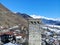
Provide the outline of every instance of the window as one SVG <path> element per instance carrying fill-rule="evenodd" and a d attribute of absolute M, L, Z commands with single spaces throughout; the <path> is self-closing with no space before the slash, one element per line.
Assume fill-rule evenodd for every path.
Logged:
<path fill-rule="evenodd" d="M 38 24 L 41 24 L 39 23 L 41 22 L 37 21 Z"/>
<path fill-rule="evenodd" d="M 31 24 L 33 24 L 33 21 L 31 21 Z"/>
<path fill-rule="evenodd" d="M 36 24 L 35 20 L 34 23 L 35 24 Z"/>

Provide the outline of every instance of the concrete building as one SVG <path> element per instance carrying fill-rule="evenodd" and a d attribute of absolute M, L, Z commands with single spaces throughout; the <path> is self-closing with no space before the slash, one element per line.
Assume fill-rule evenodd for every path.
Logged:
<path fill-rule="evenodd" d="M 41 30 L 40 26 L 41 24 L 41 20 L 39 19 L 30 19 L 28 20 L 29 26 L 28 24 L 29 28 L 29 45 L 41 45 Z"/>

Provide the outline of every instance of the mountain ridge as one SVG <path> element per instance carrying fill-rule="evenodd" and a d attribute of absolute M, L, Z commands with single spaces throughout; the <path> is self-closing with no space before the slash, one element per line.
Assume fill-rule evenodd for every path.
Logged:
<path fill-rule="evenodd" d="M 28 27 L 28 23 L 26 19 L 21 16 L 23 15 L 19 15 L 14 13 L 7 8 L 2 4 L 0 2 L 0 26 L 10 27 L 13 26 L 20 24 L 25 25 L 23 26 Z"/>
<path fill-rule="evenodd" d="M 26 19 L 33 18 L 27 14 L 18 12 L 15 14 L 20 15 L 24 18 Z"/>
<path fill-rule="evenodd" d="M 53 18 L 48 18 L 43 16 L 37 15 L 39 16 L 35 15 L 31 15 L 31 17 L 36 18 L 40 18 L 41 19 L 43 24 L 47 24 L 56 25 L 60 25 L 60 19 L 56 18 L 57 19 Z"/>

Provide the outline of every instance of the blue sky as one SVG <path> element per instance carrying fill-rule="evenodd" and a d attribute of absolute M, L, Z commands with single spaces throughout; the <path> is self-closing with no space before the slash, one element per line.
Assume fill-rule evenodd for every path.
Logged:
<path fill-rule="evenodd" d="M 43 16 L 51 18 L 60 18 L 60 0 L 0 0 L 0 4 L 1 2 L 4 6 L 5 4 L 5 8 L 6 7 L 12 11 L 14 12 L 18 12 L 25 13 L 30 15 Z"/>

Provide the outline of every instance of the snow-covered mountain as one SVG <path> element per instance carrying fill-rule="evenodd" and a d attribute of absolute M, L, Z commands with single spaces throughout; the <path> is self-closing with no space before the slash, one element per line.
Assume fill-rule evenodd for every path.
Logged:
<path fill-rule="evenodd" d="M 31 15 L 31 17 L 35 18 L 39 18 L 43 21 L 41 22 L 45 24 L 55 25 L 59 25 L 60 27 L 60 19 L 54 18 L 48 18 L 43 16 L 37 15 Z"/>
<path fill-rule="evenodd" d="M 59 25 L 60 27 L 60 21 L 58 20 L 53 20 L 43 19 L 42 17 L 42 22 L 45 24 L 57 25 Z"/>
<path fill-rule="evenodd" d="M 42 19 L 42 23 L 46 25 L 41 28 L 45 28 L 43 29 L 48 30 L 51 32 L 55 32 L 56 34 L 60 34 L 60 21 L 58 20 L 48 19 L 40 18 Z"/>
<path fill-rule="evenodd" d="M 31 17 L 36 18 L 40 18 L 42 22 L 43 24 L 45 24 L 40 27 L 44 30 L 48 30 L 47 33 L 51 32 L 49 33 L 54 32 L 57 34 L 60 34 L 60 19 L 48 18 L 43 16 L 37 15 L 31 15 Z"/>

